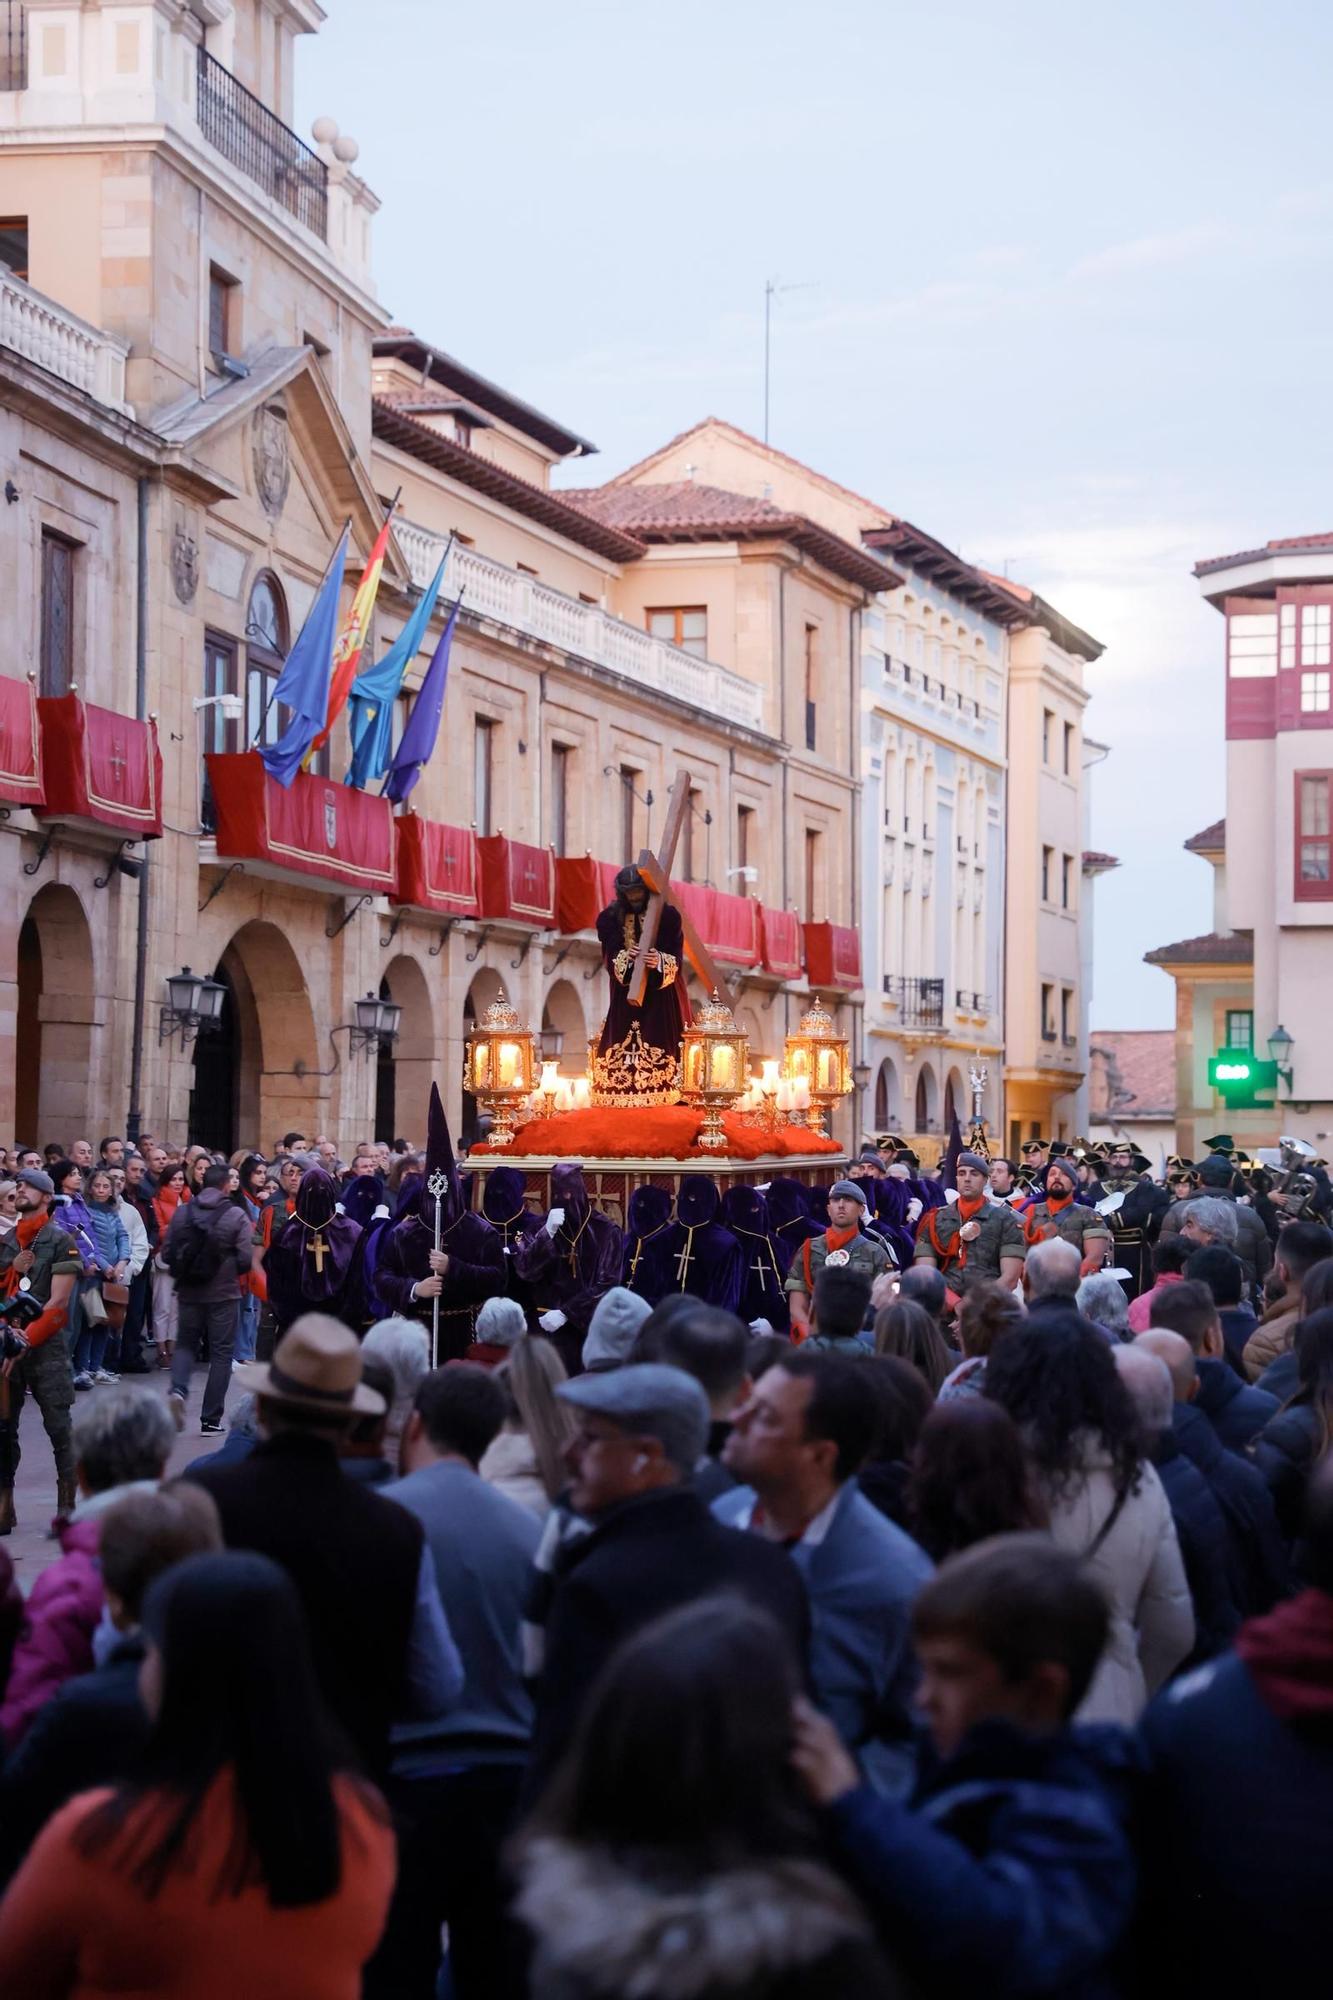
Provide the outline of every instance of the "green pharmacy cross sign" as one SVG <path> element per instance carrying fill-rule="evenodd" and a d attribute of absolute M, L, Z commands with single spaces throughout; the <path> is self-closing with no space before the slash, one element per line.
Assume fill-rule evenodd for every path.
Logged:
<path fill-rule="evenodd" d="M 1275 1091 L 1278 1083 L 1278 1066 L 1276 1062 L 1257 1059 L 1251 1050 L 1224 1047 L 1208 1060 L 1208 1083 L 1223 1099 L 1229 1109 L 1269 1108 L 1273 1100 L 1260 1094 Z"/>

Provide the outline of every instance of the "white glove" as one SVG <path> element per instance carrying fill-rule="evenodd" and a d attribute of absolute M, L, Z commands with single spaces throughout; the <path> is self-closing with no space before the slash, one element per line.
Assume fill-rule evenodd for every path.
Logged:
<path fill-rule="evenodd" d="M 912 1197 L 907 1208 L 907 1223 L 914 1224 L 918 1220 L 923 1211 L 923 1204 L 920 1198 Z"/>
<path fill-rule="evenodd" d="M 553 1238 L 563 1224 L 565 1217 L 565 1209 L 557 1207 L 550 1210 L 544 1226 L 547 1234 Z"/>
<path fill-rule="evenodd" d="M 756 1335 L 772 1335 L 775 1331 L 769 1319 L 761 1317 L 749 1322 L 749 1330 Z"/>
<path fill-rule="evenodd" d="M 561 1310 L 555 1309 L 542 1314 L 539 1318 L 539 1326 L 544 1333 L 553 1333 L 565 1325 L 567 1316 Z"/>

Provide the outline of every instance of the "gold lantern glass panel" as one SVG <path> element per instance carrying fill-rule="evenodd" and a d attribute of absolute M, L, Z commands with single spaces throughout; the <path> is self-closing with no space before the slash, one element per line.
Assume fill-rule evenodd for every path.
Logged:
<path fill-rule="evenodd" d="M 802 1097 L 808 1096 L 805 1122 L 811 1131 L 826 1134 L 826 1110 L 852 1090 L 849 1040 L 837 1032 L 832 1016 L 817 997 L 802 1018 L 797 1032 L 786 1037 L 784 1047 L 784 1069 L 787 1078 Z"/>
<path fill-rule="evenodd" d="M 513 1117 L 521 1103 L 533 1093 L 536 1077 L 535 1035 L 521 1023 L 518 1014 L 503 994 L 487 1008 L 465 1045 L 464 1087 L 478 1099 L 493 1121 L 488 1144 L 499 1148 L 511 1144 L 514 1137 Z"/>
<path fill-rule="evenodd" d="M 705 1115 L 698 1144 L 709 1151 L 724 1150 L 727 1141 L 721 1123 L 722 1111 L 745 1095 L 749 1082 L 749 1043 L 747 1034 L 737 1024 L 731 1010 L 716 993 L 700 1007 L 690 1027 L 684 1033 L 681 1058 L 682 1096 L 685 1102 L 702 1106 Z"/>

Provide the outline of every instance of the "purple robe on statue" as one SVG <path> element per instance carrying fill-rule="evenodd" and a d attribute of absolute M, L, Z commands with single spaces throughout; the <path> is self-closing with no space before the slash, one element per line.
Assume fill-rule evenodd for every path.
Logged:
<path fill-rule="evenodd" d="M 308 1168 L 298 1187 L 295 1210 L 275 1233 L 263 1260 L 270 1309 L 279 1335 L 305 1311 L 325 1312 L 354 1326 L 358 1324 L 355 1273 L 361 1229 L 352 1219 L 337 1212 L 338 1188 L 331 1176 L 321 1167 Z"/>
<path fill-rule="evenodd" d="M 744 1288 L 746 1257 L 739 1238 L 719 1220 L 719 1195 L 715 1181 L 706 1177 L 683 1179 L 676 1201 L 676 1220 L 666 1237 L 666 1256 L 670 1267 L 669 1292 L 689 1293 L 723 1310 L 737 1313 Z"/>
<path fill-rule="evenodd" d="M 721 1220 L 738 1236 L 745 1258 L 744 1285 L 737 1310 L 747 1324 L 759 1318 L 767 1319 L 777 1333 L 787 1332 L 790 1321 L 780 1239 L 773 1236 L 766 1197 L 756 1188 L 744 1184 L 731 1187 L 722 1199 Z"/>
<path fill-rule="evenodd" d="M 666 1252 L 671 1227 L 672 1201 L 668 1190 L 650 1185 L 635 1188 L 629 1199 L 621 1281 L 627 1288 L 654 1305 L 673 1288 L 671 1282 L 674 1264 Z"/>
<path fill-rule="evenodd" d="M 620 1282 L 623 1242 L 621 1229 L 591 1206 L 580 1166 L 561 1163 L 551 1173 L 551 1207 L 563 1209 L 564 1218 L 553 1237 L 543 1225 L 533 1237 L 514 1250 L 513 1263 L 519 1278 L 528 1286 L 536 1313 L 559 1310 L 567 1323 L 555 1333 L 555 1341 L 570 1373 L 581 1371 L 581 1349 L 593 1312 L 604 1293 Z"/>
<path fill-rule="evenodd" d="M 683 1033 L 690 1017 L 684 982 L 683 929 L 679 912 L 670 902 L 663 905 L 655 944 L 663 964 L 648 971 L 642 1004 L 632 1007 L 627 997 L 644 917 L 618 900 L 599 913 L 597 931 L 610 984 L 608 1007 L 592 1068 L 593 1102 L 598 1104 L 675 1103 L 678 1092 L 678 1069 Z"/>

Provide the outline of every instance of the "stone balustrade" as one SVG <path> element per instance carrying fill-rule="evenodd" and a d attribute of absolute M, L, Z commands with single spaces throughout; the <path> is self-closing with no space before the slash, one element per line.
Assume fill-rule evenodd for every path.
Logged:
<path fill-rule="evenodd" d="M 128 345 L 99 330 L 23 283 L 5 267 L 0 265 L 0 347 L 8 348 L 107 407 L 129 414 L 125 396 L 125 368 Z"/>

